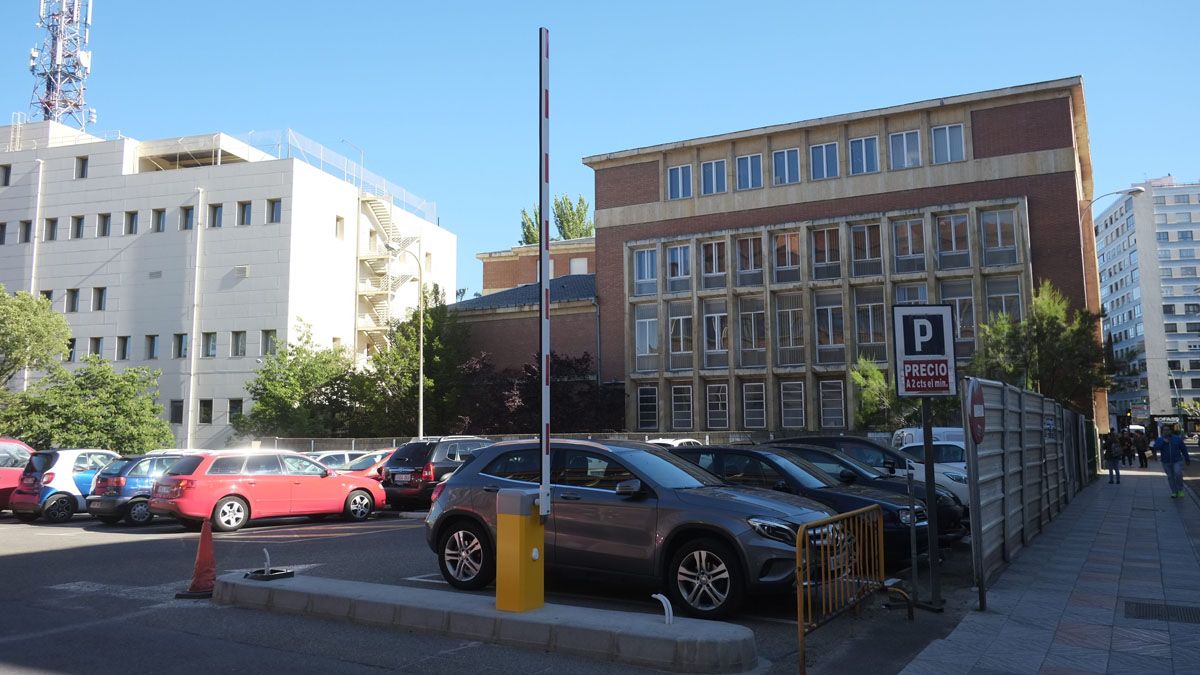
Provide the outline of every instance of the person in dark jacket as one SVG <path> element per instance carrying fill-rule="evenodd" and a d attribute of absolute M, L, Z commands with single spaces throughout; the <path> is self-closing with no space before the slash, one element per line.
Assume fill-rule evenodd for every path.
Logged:
<path fill-rule="evenodd" d="M 1190 464 L 1190 459 L 1184 441 L 1173 428 L 1167 425 L 1163 425 L 1162 434 L 1154 443 L 1154 449 L 1158 455 L 1167 477 L 1172 498 L 1180 498 L 1184 496 L 1183 472 L 1184 463 Z"/>
<path fill-rule="evenodd" d="M 1147 455 L 1149 447 L 1149 441 L 1144 431 L 1140 430 L 1135 432 L 1134 441 L 1135 452 L 1137 456 L 1139 464 L 1139 468 L 1148 468 L 1148 459 Z"/>
<path fill-rule="evenodd" d="M 1109 472 L 1109 484 L 1120 484 L 1120 467 L 1122 452 L 1120 443 L 1115 433 L 1111 433 L 1107 435 L 1104 444 L 1104 457 L 1105 465 Z"/>

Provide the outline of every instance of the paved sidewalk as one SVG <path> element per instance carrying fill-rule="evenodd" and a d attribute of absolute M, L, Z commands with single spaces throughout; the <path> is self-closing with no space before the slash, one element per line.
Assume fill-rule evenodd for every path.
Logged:
<path fill-rule="evenodd" d="M 1104 477 L 1083 490 L 1061 514 L 1013 560 L 988 591 L 988 612 L 971 611 L 950 635 L 929 645 L 901 672 L 912 675 L 966 673 L 1200 673 L 1200 554 L 1188 531 L 1200 524 L 1200 507 L 1193 492 L 1181 499 L 1170 499 L 1166 478 L 1155 461 L 1148 470 L 1124 470 L 1121 485 L 1110 485 Z M 1165 611 L 1164 603 L 1183 607 Z"/>

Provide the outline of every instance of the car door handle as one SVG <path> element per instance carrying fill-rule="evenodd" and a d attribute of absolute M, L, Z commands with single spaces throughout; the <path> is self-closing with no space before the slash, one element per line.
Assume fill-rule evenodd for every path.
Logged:
<path fill-rule="evenodd" d="M 256 481 L 252 480 L 250 480 L 246 483 L 251 486 L 252 486 L 256 485 Z"/>
<path fill-rule="evenodd" d="M 499 486 L 489 485 L 483 488 L 484 492 L 494 493 L 498 492 Z"/>
<path fill-rule="evenodd" d="M 565 492 L 560 494 L 560 499 L 568 501 L 577 501 L 581 499 L 581 497 L 579 494 L 571 492 Z"/>

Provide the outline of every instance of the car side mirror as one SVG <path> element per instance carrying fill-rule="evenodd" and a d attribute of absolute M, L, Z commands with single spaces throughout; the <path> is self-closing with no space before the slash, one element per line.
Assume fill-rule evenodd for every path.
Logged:
<path fill-rule="evenodd" d="M 890 459 L 886 459 L 883 463 L 883 468 L 887 470 L 889 474 L 896 474 L 896 466 L 894 461 Z"/>
<path fill-rule="evenodd" d="M 641 493 L 642 489 L 642 482 L 638 479 L 629 479 L 618 483 L 615 487 L 615 491 L 618 496 L 625 497 L 632 497 Z"/>
<path fill-rule="evenodd" d="M 331 468 L 325 468 L 324 470 L 323 477 L 328 477 L 337 475 L 337 471 Z"/>
<path fill-rule="evenodd" d="M 858 475 L 848 469 L 843 468 L 839 473 L 838 477 L 842 481 L 846 483 L 851 483 L 855 482 Z"/>
<path fill-rule="evenodd" d="M 787 493 L 791 493 L 792 491 L 790 487 L 785 480 L 779 480 L 772 486 L 772 490 Z"/>

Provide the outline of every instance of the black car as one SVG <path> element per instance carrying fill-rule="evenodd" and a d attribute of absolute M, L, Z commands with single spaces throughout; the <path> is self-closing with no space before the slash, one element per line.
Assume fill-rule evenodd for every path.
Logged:
<path fill-rule="evenodd" d="M 910 467 L 920 464 L 920 460 L 907 453 L 876 442 L 866 438 L 850 436 L 803 436 L 771 440 L 769 445 L 794 444 L 814 445 L 839 450 L 860 462 L 890 474 L 889 468 L 902 472 Z"/>
<path fill-rule="evenodd" d="M 885 554 L 890 562 L 906 559 L 910 551 L 910 523 L 915 519 L 906 500 L 893 493 L 858 485 L 844 485 L 821 469 L 791 452 L 762 446 L 704 446 L 672 449 L 672 453 L 693 463 L 734 485 L 769 489 L 801 496 L 823 504 L 841 513 L 877 504 L 883 509 Z M 918 501 L 915 516 L 921 542 L 924 538 L 925 506 Z"/>
<path fill-rule="evenodd" d="M 848 455 L 842 451 L 814 445 L 785 444 L 781 443 L 773 446 L 791 452 L 812 463 L 844 484 L 858 484 L 901 495 L 903 501 L 907 499 L 908 490 L 906 478 L 900 475 L 884 473 Z M 936 486 L 939 537 L 944 540 L 958 539 L 965 535 L 964 507 L 953 493 L 939 486 Z M 914 498 L 928 504 L 928 492 L 924 483 L 920 481 L 913 481 Z"/>
<path fill-rule="evenodd" d="M 394 508 L 428 508 L 434 487 L 447 476 L 459 468 L 467 457 L 480 448 L 493 444 L 491 440 L 470 436 L 447 436 L 441 437 L 416 439 L 396 448 L 382 468 L 382 485 L 387 495 L 387 503 Z"/>

